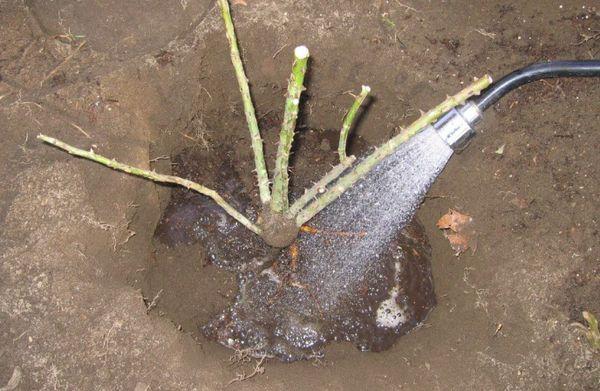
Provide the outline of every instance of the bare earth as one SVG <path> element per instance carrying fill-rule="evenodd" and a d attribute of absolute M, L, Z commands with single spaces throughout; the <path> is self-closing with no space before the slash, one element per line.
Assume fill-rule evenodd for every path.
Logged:
<path fill-rule="evenodd" d="M 244 163 L 236 169 L 247 188 L 253 187 L 252 158 L 241 105 L 218 10 L 212 0 L 148 1 L 9 1 L 0 1 L 0 222 L 0 390 L 77 389 L 170 390 L 221 389 L 234 379 L 253 374 L 257 362 L 238 355 L 238 363 L 229 362 L 233 352 L 203 338 L 197 328 L 223 309 L 235 294 L 234 276 L 208 264 L 197 246 L 168 249 L 154 239 L 154 232 L 171 190 L 73 158 L 34 140 L 41 132 L 135 165 L 169 173 L 171 158 L 186 147 L 217 151 L 230 144 Z M 227 386 L 231 389 L 571 390 L 600 388 L 600 360 L 571 322 L 580 322 L 583 309 L 600 315 L 600 252 L 598 227 L 600 178 L 600 80 L 541 81 L 512 93 L 487 112 L 479 135 L 464 153 L 453 157 L 418 213 L 433 246 L 433 272 L 438 303 L 425 326 L 401 338 L 391 349 L 381 353 L 361 353 L 349 344 L 330 345 L 323 359 L 286 364 L 271 360 L 260 363 L 265 372 Z M 546 59 L 600 58 L 600 7 L 596 1 L 385 1 L 247 0 L 232 7 L 270 162 L 273 156 L 293 47 L 306 43 L 312 56 L 300 130 L 337 130 L 351 99 L 345 92 L 369 83 L 375 96 L 355 132 L 370 144 L 380 143 L 473 77 L 489 72 L 497 78 L 518 67 Z M 456 257 L 434 222 L 451 207 L 475 218 L 478 235 L 478 250 Z M 316 154 L 297 151 L 296 175 L 313 175 L 310 161 Z"/>

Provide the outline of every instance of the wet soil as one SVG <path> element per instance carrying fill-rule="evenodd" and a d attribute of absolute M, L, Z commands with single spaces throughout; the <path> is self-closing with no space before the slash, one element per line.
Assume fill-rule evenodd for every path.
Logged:
<path fill-rule="evenodd" d="M 168 248 L 161 248 L 161 258 L 172 256 L 178 248 L 196 245 L 211 266 L 237 274 L 237 294 L 231 305 L 207 324 L 196 325 L 207 337 L 237 351 L 244 351 L 255 358 L 274 357 L 284 361 L 323 358 L 323 346 L 332 341 L 349 341 L 362 351 L 381 351 L 390 348 L 398 337 L 423 323 L 435 303 L 430 260 L 431 251 L 421 224 L 413 220 L 404 231 L 399 223 L 373 254 L 353 252 L 347 248 L 376 246 L 368 231 L 354 232 L 361 227 L 359 215 L 352 218 L 350 224 L 342 224 L 345 230 L 332 231 L 331 213 L 325 213 L 310 221 L 306 232 L 301 233 L 287 249 L 273 248 L 243 227 L 208 198 L 186 189 L 175 189 L 156 229 L 155 238 Z M 208 152 L 192 149 L 175 156 L 174 174 L 214 187 L 239 210 L 250 216 L 256 216 L 259 206 L 249 204 L 247 194 L 241 189 L 231 151 Z M 320 178 L 314 173 L 324 172 L 336 162 L 336 155 L 329 153 L 303 153 L 304 150 L 317 151 L 333 132 L 304 132 L 295 141 L 303 147 L 296 154 L 291 171 L 301 164 L 313 167 L 315 172 L 299 181 L 306 186 Z M 198 307 L 196 302 L 190 306 L 180 303 L 176 308 L 166 307 L 171 319 L 180 322 Z M 145 273 L 148 283 L 142 292 L 153 292 L 157 274 L 164 276 L 164 268 L 153 268 Z M 186 297 L 186 290 L 180 291 L 177 275 L 170 273 L 175 283 L 162 279 L 162 289 L 177 291 L 177 296 Z M 362 155 L 367 148 L 364 142 L 355 138 L 352 150 Z M 290 190 L 300 195 L 304 188 L 296 185 Z M 216 183 L 218 177 L 230 178 L 225 182 Z M 192 261 L 197 260 L 198 254 L 192 252 Z M 313 155 L 313 160 L 306 160 L 304 155 Z"/>
<path fill-rule="evenodd" d="M 177 168 L 175 156 L 190 148 L 221 155 L 234 154 L 236 181 L 216 175 L 213 185 L 241 193 L 250 205 L 256 200 L 250 143 L 219 17 L 212 0 L 185 1 L 73 2 L 8 1 L 0 3 L 0 128 L 2 132 L 0 176 L 0 388 L 20 372 L 17 389 L 219 389 L 242 372 L 252 373 L 254 361 L 230 364 L 231 351 L 199 335 L 196 328 L 218 314 L 236 298 L 235 276 L 214 266 L 199 244 L 172 249 L 153 235 L 174 191 L 70 157 L 34 141 L 40 131 L 135 165 L 170 173 Z M 401 338 L 392 348 L 380 353 L 363 353 L 346 342 L 328 346 L 323 360 L 284 364 L 272 359 L 262 363 L 264 373 L 228 386 L 243 389 L 598 389 L 599 359 L 571 323 L 581 320 L 582 309 L 600 314 L 598 217 L 600 83 L 594 80 L 551 80 L 522 87 L 487 112 L 479 135 L 464 153 L 453 157 L 418 212 L 432 247 L 432 269 L 438 303 L 422 328 Z M 232 8 L 270 163 L 274 156 L 292 47 L 306 43 L 312 55 L 299 132 L 332 132 L 317 150 L 301 158 L 299 145 L 294 178 L 314 178 L 315 166 L 301 163 L 335 152 L 337 130 L 351 99 L 345 92 L 369 83 L 374 94 L 354 133 L 372 145 L 378 144 L 473 77 L 489 72 L 496 78 L 516 68 L 539 60 L 599 58 L 599 7 L 594 1 L 478 2 L 459 0 L 442 2 L 249 0 Z M 451 207 L 475 218 L 479 236 L 477 252 L 456 257 L 434 223 Z M 207 160 L 206 164 L 223 164 L 227 159 Z"/>

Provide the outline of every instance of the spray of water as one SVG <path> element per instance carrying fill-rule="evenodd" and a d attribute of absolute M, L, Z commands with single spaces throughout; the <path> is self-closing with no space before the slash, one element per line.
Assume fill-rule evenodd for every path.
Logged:
<path fill-rule="evenodd" d="M 311 223 L 324 231 L 337 232 L 341 231 L 354 233 L 357 235 L 307 235 L 301 242 L 302 252 L 310 261 L 307 266 L 313 269 L 305 274 L 313 276 L 327 276 L 328 284 L 320 285 L 319 297 L 323 306 L 335 305 L 340 294 L 354 291 L 357 276 L 361 276 L 378 261 L 378 256 L 394 237 L 412 218 L 429 188 L 445 166 L 454 151 L 437 135 L 434 129 L 430 127 L 403 145 L 393 154 L 383 161 L 361 181 L 349 190 L 338 200 L 320 213 Z"/>

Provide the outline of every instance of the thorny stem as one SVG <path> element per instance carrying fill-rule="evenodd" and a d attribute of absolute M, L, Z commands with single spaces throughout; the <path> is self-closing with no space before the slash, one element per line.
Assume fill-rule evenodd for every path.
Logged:
<path fill-rule="evenodd" d="M 248 82 L 240 55 L 233 23 L 228 2 L 227 0 L 218 0 L 225 26 L 226 34 L 229 43 L 231 59 L 235 72 L 243 102 L 245 115 L 251 138 L 251 143 L 254 154 L 254 158 L 258 183 L 260 199 L 263 204 L 269 203 L 271 199 L 268 174 L 265 162 L 263 145 L 249 88 Z"/>
<path fill-rule="evenodd" d="M 344 118 L 342 127 L 340 132 L 340 136 L 338 150 L 339 158 L 341 163 L 345 163 L 348 158 L 346 150 L 347 140 L 350 128 L 352 127 L 355 117 L 360 107 L 371 90 L 369 86 L 362 86 L 361 92 L 355 99 L 351 107 Z"/>
<path fill-rule="evenodd" d="M 369 86 L 362 86 L 361 93 L 357 96 L 348 112 L 344 118 L 339 141 L 338 152 L 340 159 L 340 163 L 334 167 L 310 188 L 305 190 L 304 194 L 293 203 L 288 212 L 288 217 L 293 218 L 310 202 L 314 200 L 317 195 L 324 192 L 327 186 L 341 175 L 355 162 L 356 156 L 347 156 L 346 149 L 348 135 L 353 123 L 358 110 L 371 90 Z"/>
<path fill-rule="evenodd" d="M 288 217 L 293 218 L 310 202 L 314 200 L 317 195 L 325 192 L 327 186 L 341 175 L 353 164 L 356 159 L 356 157 L 352 155 L 347 157 L 344 161 L 335 166 L 310 188 L 305 190 L 304 194 L 292 204 L 288 212 Z"/>
<path fill-rule="evenodd" d="M 473 95 L 477 95 L 491 83 L 491 78 L 486 75 L 425 114 L 393 138 L 379 147 L 348 173 L 340 178 L 352 165 L 357 158 L 345 155 L 348 134 L 359 108 L 370 91 L 369 87 L 363 86 L 361 93 L 355 100 L 343 121 L 338 150 L 340 162 L 301 196 L 290 208 L 288 199 L 289 175 L 288 171 L 289 157 L 298 115 L 299 98 L 304 89 L 303 84 L 309 53 L 307 48 L 303 46 L 296 48 L 294 62 L 289 84 L 275 170 L 272 200 L 269 185 L 269 178 L 265 162 L 263 145 L 245 71 L 241 59 L 229 6 L 228 0 L 217 0 L 221 11 L 230 48 L 231 57 L 242 98 L 253 150 L 261 202 L 265 205 L 270 204 L 271 210 L 295 221 L 299 228 L 337 198 L 401 145 L 455 106 L 462 104 Z M 264 231 L 228 203 L 217 192 L 202 185 L 180 177 L 160 174 L 123 164 L 90 151 L 79 149 L 54 138 L 39 134 L 37 138 L 76 156 L 91 160 L 111 168 L 158 182 L 176 184 L 210 197 L 230 215 L 247 228 L 258 235 L 264 237 Z M 334 186 L 327 187 L 337 179 Z"/>
<path fill-rule="evenodd" d="M 271 208 L 274 212 L 282 213 L 287 211 L 289 207 L 289 201 L 288 197 L 289 177 L 288 169 L 290 153 L 294 135 L 299 108 L 300 98 L 301 94 L 304 89 L 303 84 L 309 56 L 309 50 L 304 46 L 298 46 L 294 52 L 294 60 L 291 74 L 288 85 L 288 90 L 285 105 L 284 115 L 276 159 L 276 165 L 274 173 L 273 182 Z"/>
<path fill-rule="evenodd" d="M 231 216 L 247 228 L 256 234 L 261 235 L 262 230 L 223 199 L 216 191 L 194 182 L 180 177 L 168 175 L 159 174 L 155 172 L 134 167 L 124 164 L 97 154 L 92 151 L 87 151 L 74 147 L 59 140 L 42 134 L 38 134 L 37 138 L 47 143 L 57 147 L 69 153 L 69 154 L 91 160 L 116 170 L 125 172 L 132 175 L 138 176 L 158 182 L 176 184 L 195 191 L 211 198 Z"/>
<path fill-rule="evenodd" d="M 470 97 L 474 95 L 478 95 L 481 91 L 491 84 L 492 80 L 488 74 L 483 77 L 476 80 L 470 85 L 452 97 L 449 97 L 443 102 L 434 108 L 425 113 L 408 127 L 404 129 L 397 135 L 379 147 L 370 155 L 363 160 L 349 173 L 342 177 L 330 188 L 323 194 L 297 215 L 296 220 L 297 226 L 301 226 L 308 221 L 328 205 L 335 200 L 356 182 L 361 179 L 380 162 L 395 151 L 398 147 L 432 123 L 449 110 L 463 103 Z"/>

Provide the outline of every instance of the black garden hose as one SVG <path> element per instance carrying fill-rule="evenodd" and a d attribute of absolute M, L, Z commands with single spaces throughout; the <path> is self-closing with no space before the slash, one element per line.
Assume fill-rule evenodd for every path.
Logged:
<path fill-rule="evenodd" d="M 482 112 L 494 104 L 507 93 L 525 84 L 542 79 L 562 77 L 600 77 L 600 60 L 582 60 L 580 61 L 555 61 L 533 64 L 515 71 L 507 75 L 484 90 L 480 96 L 472 100 Z"/>
<path fill-rule="evenodd" d="M 581 61 L 556 61 L 533 64 L 509 74 L 482 91 L 481 95 L 470 99 L 463 105 L 453 109 L 445 114 L 432 125 L 436 130 L 439 136 L 453 149 L 459 151 L 463 149 L 475 134 L 474 126 L 481 120 L 483 112 L 494 104 L 507 93 L 527 83 L 542 79 L 562 77 L 600 77 L 600 60 L 583 60 Z"/>

